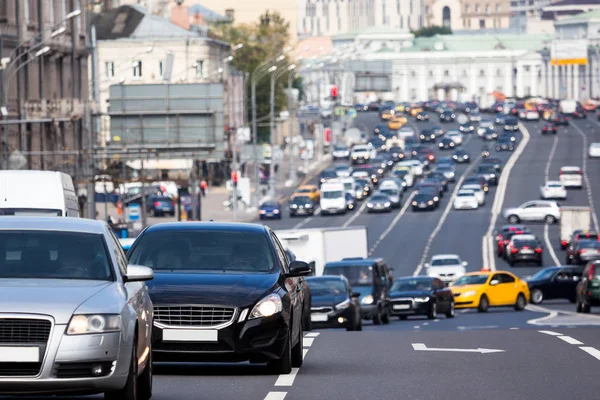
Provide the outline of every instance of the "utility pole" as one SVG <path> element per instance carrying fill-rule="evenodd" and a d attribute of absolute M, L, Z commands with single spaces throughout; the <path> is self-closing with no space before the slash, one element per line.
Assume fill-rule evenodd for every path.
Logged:
<path fill-rule="evenodd" d="M 276 194 L 275 181 L 275 161 L 273 156 L 274 132 L 275 128 L 274 115 L 275 89 L 276 77 L 276 69 L 272 69 L 270 77 L 270 135 L 271 157 L 272 161 L 268 184 L 269 188 L 269 195 L 275 199 Z"/>
<path fill-rule="evenodd" d="M 257 135 L 258 137 L 256 114 L 256 85 L 255 78 L 253 75 L 251 85 L 251 92 L 252 114 L 252 136 L 253 134 L 252 143 L 253 147 L 254 169 L 254 176 L 255 184 L 253 196 L 253 206 L 258 208 L 259 204 L 259 188 L 260 190 L 259 173 L 258 165 L 259 163 L 258 152 Z"/>
<path fill-rule="evenodd" d="M 292 85 L 294 74 L 291 70 L 288 75 L 288 107 L 290 126 L 290 158 L 289 175 L 289 179 L 294 185 L 297 179 L 296 162 L 296 154 L 295 152 L 297 140 L 296 133 L 296 126 L 297 124 L 294 98 L 292 96 Z"/>
<path fill-rule="evenodd" d="M 96 114 L 98 111 L 99 100 L 98 71 L 98 59 L 96 33 L 95 24 L 90 27 L 90 37 L 91 69 L 92 97 L 94 105 L 94 111 L 91 117 L 91 128 L 88 134 L 88 161 L 90 165 L 90 178 L 87 184 L 87 200 L 88 214 L 89 218 L 94 219 L 96 214 L 95 195 L 94 168 L 95 159 L 93 150 L 95 145 L 99 129 L 99 118 Z"/>
<path fill-rule="evenodd" d="M 323 130 L 317 132 L 318 128 L 323 128 L 322 119 L 321 106 L 322 108 L 321 93 L 321 78 L 319 77 L 317 82 L 318 104 L 318 113 L 317 120 L 318 122 L 314 133 L 315 137 L 316 147 L 315 145 L 317 156 L 317 162 L 321 163 L 324 150 L 323 141 Z"/>

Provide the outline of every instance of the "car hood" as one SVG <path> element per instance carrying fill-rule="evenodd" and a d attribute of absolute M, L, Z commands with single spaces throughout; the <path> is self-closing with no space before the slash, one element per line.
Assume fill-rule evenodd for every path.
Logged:
<path fill-rule="evenodd" d="M 438 267 L 432 266 L 428 268 L 428 273 L 430 276 L 432 275 L 447 274 L 462 274 L 466 273 L 466 271 L 464 267 L 459 265 L 455 266 L 442 266 Z"/>
<path fill-rule="evenodd" d="M 79 280 L 45 279 L 0 279 L 0 302 L 2 312 L 19 314 L 24 313 L 43 314 L 53 316 L 56 324 L 67 324 L 76 310 L 85 302 L 112 284 L 112 282 Z"/>
<path fill-rule="evenodd" d="M 369 285 L 357 286 L 359 285 L 354 285 L 352 288 L 354 292 L 360 293 L 360 299 L 361 299 L 368 295 L 372 295 L 373 293 L 373 286 Z"/>
<path fill-rule="evenodd" d="M 322 306 L 334 306 L 344 301 L 348 298 L 346 295 L 327 295 L 319 296 L 311 295 L 311 306 L 315 307 Z"/>
<path fill-rule="evenodd" d="M 415 290 L 411 291 L 394 291 L 389 294 L 389 296 L 391 300 L 400 298 L 404 298 L 409 297 L 407 298 L 420 297 L 427 297 L 431 295 L 430 291 L 418 291 Z"/>
<path fill-rule="evenodd" d="M 211 273 L 196 273 L 189 271 L 185 273 L 177 272 L 155 271 L 154 279 L 147 283 L 151 299 L 154 305 L 173 305 L 202 304 L 223 305 L 241 307 L 247 306 L 259 300 L 275 286 L 279 278 L 279 274 L 265 274 L 221 273 L 217 272 Z"/>

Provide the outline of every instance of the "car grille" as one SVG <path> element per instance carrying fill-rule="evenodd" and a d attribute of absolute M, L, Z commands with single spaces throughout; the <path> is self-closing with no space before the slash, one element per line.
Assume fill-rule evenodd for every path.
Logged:
<path fill-rule="evenodd" d="M 333 311 L 333 308 L 331 307 L 312 307 L 311 310 L 311 312 L 320 313 L 328 313 Z"/>
<path fill-rule="evenodd" d="M 40 361 L 45 353 L 47 344 L 52 326 L 51 321 L 45 319 L 25 318 L 0 318 L 0 346 L 7 345 L 30 345 L 39 346 L 40 350 Z M 38 362 L 0 362 L 0 377 L 30 376 L 34 376 L 38 375 L 42 366 L 42 361 Z"/>
<path fill-rule="evenodd" d="M 193 326 L 212 327 L 231 322 L 235 315 L 235 307 L 205 306 L 154 306 L 154 321 L 161 324 L 171 326 Z"/>
<path fill-rule="evenodd" d="M 77 378 L 100 377 L 109 375 L 112 371 L 113 367 L 113 362 L 85 362 L 83 363 L 61 363 L 56 365 L 56 377 L 60 379 Z M 93 374 L 92 370 L 99 367 L 101 368 L 101 372 L 98 374 Z"/>
<path fill-rule="evenodd" d="M 216 353 L 233 352 L 232 348 L 227 344 L 223 342 L 212 343 L 190 342 L 165 342 L 162 341 L 154 343 L 153 350 L 159 352 L 176 352 L 187 353 L 191 352 L 200 353 Z"/>

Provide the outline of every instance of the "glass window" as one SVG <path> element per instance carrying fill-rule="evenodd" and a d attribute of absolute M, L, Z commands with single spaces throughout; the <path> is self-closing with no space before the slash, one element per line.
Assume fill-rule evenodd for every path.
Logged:
<path fill-rule="evenodd" d="M 161 77 L 161 79 L 164 75 L 164 63 L 161 59 L 161 61 L 159 61 L 159 77 Z"/>
<path fill-rule="evenodd" d="M 395 282 L 392 286 L 390 290 L 393 291 L 420 291 L 431 290 L 432 286 L 432 282 L 430 278 L 414 278 L 412 279 L 400 279 Z"/>
<path fill-rule="evenodd" d="M 194 62 L 195 76 L 197 78 L 201 78 L 204 76 L 203 71 L 203 67 L 204 61 L 202 60 L 196 60 L 195 64 Z"/>
<path fill-rule="evenodd" d="M 0 278 L 35 279 L 45 279 L 114 280 L 113 271 L 102 235 L 73 232 L 45 231 L 5 231 L 0 234 Z"/>
<path fill-rule="evenodd" d="M 150 231 L 139 238 L 139 242 L 131 253 L 129 259 L 131 264 L 144 265 L 157 270 L 179 270 L 237 272 L 273 272 L 275 265 L 274 256 L 267 238 L 261 233 L 204 230 L 196 231 L 170 231 Z"/>
<path fill-rule="evenodd" d="M 479 275 L 467 275 L 460 278 L 456 281 L 455 280 L 454 286 L 467 285 L 473 285 L 482 284 L 486 283 L 487 279 L 488 279 L 489 275 L 483 274 Z"/>
<path fill-rule="evenodd" d="M 115 246 L 115 255 L 117 260 L 118 266 L 122 275 L 126 275 L 127 271 L 128 261 L 124 251 L 120 243 L 111 229 L 110 231 L 111 237 L 113 241 L 113 246 Z"/>
<path fill-rule="evenodd" d="M 108 78 L 113 78 L 115 75 L 115 66 L 114 62 L 110 61 L 106 61 L 104 64 L 105 70 L 105 77 Z"/>
<path fill-rule="evenodd" d="M 349 291 L 343 280 L 339 279 L 312 279 L 308 278 L 307 280 L 310 290 L 312 296 L 340 296 L 345 294 Z"/>
<path fill-rule="evenodd" d="M 369 286 L 373 284 L 373 277 L 374 273 L 373 266 L 361 265 L 328 266 L 326 264 L 323 274 L 326 275 L 341 275 L 348 279 L 348 280 L 352 286 L 363 286 L 367 285 Z"/>
<path fill-rule="evenodd" d="M 498 274 L 499 276 L 500 283 L 511 283 L 515 282 L 515 278 L 513 276 L 506 274 Z"/>
<path fill-rule="evenodd" d="M 142 61 L 138 60 L 133 62 L 133 77 L 140 78 L 142 77 Z"/>
<path fill-rule="evenodd" d="M 552 277 L 556 271 L 557 270 L 553 268 L 551 269 L 544 269 L 539 271 L 531 277 L 531 280 L 543 280 L 548 279 Z"/>
<path fill-rule="evenodd" d="M 280 262 L 282 268 L 286 273 L 289 269 L 288 266 L 288 262 L 285 251 L 284 251 L 283 247 L 276 236 L 272 233 L 271 232 L 272 239 L 275 245 L 275 251 Z"/>

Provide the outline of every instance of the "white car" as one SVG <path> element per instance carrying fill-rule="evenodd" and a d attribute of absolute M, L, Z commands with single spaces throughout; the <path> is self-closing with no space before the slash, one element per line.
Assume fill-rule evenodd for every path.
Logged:
<path fill-rule="evenodd" d="M 412 127 L 405 125 L 398 131 L 398 137 L 401 138 L 412 137 L 416 135 L 416 133 L 414 129 Z"/>
<path fill-rule="evenodd" d="M 547 181 L 544 185 L 540 187 L 541 197 L 543 199 L 563 199 L 563 200 L 567 198 L 567 191 L 564 185 L 559 181 Z"/>
<path fill-rule="evenodd" d="M 525 112 L 524 119 L 529 120 L 534 120 L 536 121 L 540 119 L 540 115 L 538 111 L 536 110 L 526 110 Z"/>
<path fill-rule="evenodd" d="M 443 136 L 449 138 L 457 145 L 461 145 L 463 142 L 463 134 L 458 131 L 452 130 L 453 131 L 449 131 Z"/>
<path fill-rule="evenodd" d="M 517 207 L 505 209 L 503 213 L 504 218 L 506 218 L 510 224 L 516 224 L 522 221 L 542 221 L 548 224 L 553 224 L 560 220 L 560 210 L 559 206 L 555 201 L 539 200 L 527 202 Z"/>
<path fill-rule="evenodd" d="M 410 167 L 410 170 L 413 176 L 422 176 L 424 167 L 422 163 L 420 161 L 416 160 L 409 160 L 405 161 L 402 161 L 396 164 L 397 167 L 402 166 L 406 166 Z"/>
<path fill-rule="evenodd" d="M 577 166 L 564 166 L 560 168 L 559 178 L 560 182 L 566 187 L 571 187 L 582 188 L 583 184 L 583 173 L 581 168 Z"/>
<path fill-rule="evenodd" d="M 481 121 L 481 116 L 479 112 L 477 111 L 472 111 L 469 115 L 469 120 L 472 122 L 477 122 Z"/>
<path fill-rule="evenodd" d="M 453 207 L 455 210 L 464 209 L 477 209 L 479 206 L 479 202 L 477 197 L 474 191 L 470 190 L 461 189 L 457 194 L 455 198 L 453 203 Z"/>
<path fill-rule="evenodd" d="M 442 254 L 440 255 L 436 255 L 432 257 L 430 263 L 426 263 L 424 266 L 429 277 L 435 277 L 445 282 L 451 282 L 463 276 L 466 272 L 465 268 L 468 264 L 467 262 L 463 262 L 457 254 Z"/>
<path fill-rule="evenodd" d="M 481 187 L 480 185 L 474 184 L 469 184 L 461 186 L 461 190 L 470 190 L 474 192 L 480 206 L 484 204 L 485 202 L 485 192 Z"/>
<path fill-rule="evenodd" d="M 591 158 L 599 158 L 600 156 L 600 142 L 595 142 L 597 143 L 591 143 L 589 147 L 588 156 Z"/>

